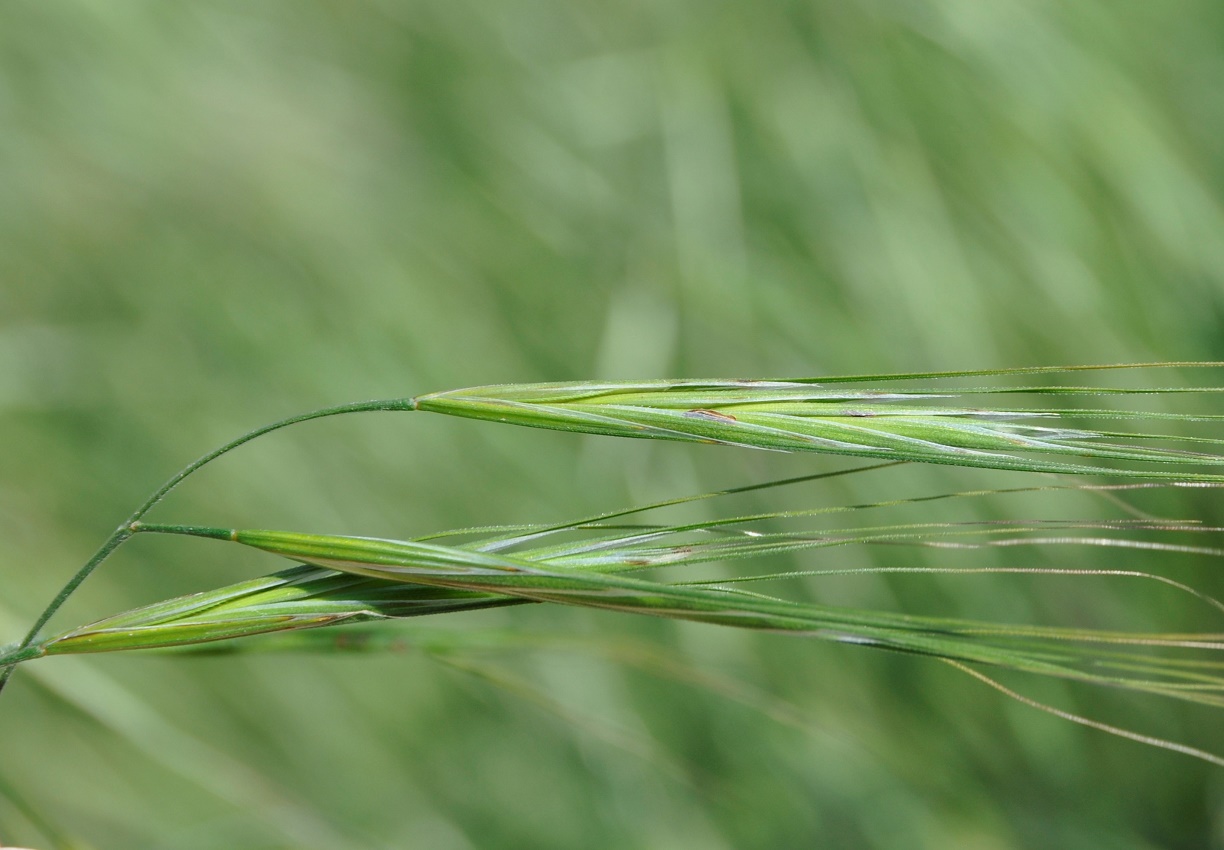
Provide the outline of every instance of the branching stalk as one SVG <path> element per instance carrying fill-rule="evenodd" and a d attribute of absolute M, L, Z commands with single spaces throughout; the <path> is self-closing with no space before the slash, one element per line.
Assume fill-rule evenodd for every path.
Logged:
<path fill-rule="evenodd" d="M 301 422 L 351 413 L 377 411 L 407 411 L 416 409 L 415 398 L 365 401 L 321 409 L 297 415 L 254 429 L 202 456 L 181 470 L 168 480 L 143 503 L 120 525 L 87 562 L 63 587 L 38 618 L 22 640 L 12 652 L 0 657 L 0 693 L 4 689 L 16 663 L 38 655 L 21 655 L 33 646 L 41 630 L 84 581 L 120 546 L 136 532 L 143 517 L 189 476 L 208 464 L 231 451 L 261 436 Z"/>

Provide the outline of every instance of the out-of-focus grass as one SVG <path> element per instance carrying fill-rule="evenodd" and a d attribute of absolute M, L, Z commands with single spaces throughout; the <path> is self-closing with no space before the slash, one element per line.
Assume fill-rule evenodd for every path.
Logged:
<path fill-rule="evenodd" d="M 325 404 L 508 381 L 843 373 L 1224 356 L 1224 196 L 1222 10 L 1216 2 L 1014 2 L 566 3 L 19 3 L 0 9 L 0 588 L 0 643 L 17 637 L 57 587 L 140 498 L 184 462 L 252 425 Z M 48 821 L 101 847 L 301 847 L 297 822 L 325 824 L 329 846 L 738 847 L 1221 847 L 1224 794 L 1212 768 L 1045 718 L 939 665 L 775 638 L 539 607 L 473 613 L 435 626 L 649 639 L 694 668 L 741 678 L 811 718 L 806 733 L 687 683 L 580 653 L 496 652 L 494 668 L 537 689 L 538 699 L 428 656 L 50 659 L 16 678 L 0 704 L 0 773 Z M 177 493 L 161 516 L 235 527 L 298 527 L 394 537 L 480 523 L 545 522 L 657 498 L 826 468 L 830 461 L 521 431 L 430 417 L 373 417 L 306 425 L 242 450 Z M 1147 627 L 1206 614 L 1128 584 L 992 576 L 812 578 L 804 589 L 822 602 Z M 264 563 L 169 541 L 137 539 L 63 613 L 64 624 L 261 573 Z M 1021 483 L 1018 474 L 901 468 L 753 501 L 765 511 Z M 1209 714 L 1051 683 L 1034 696 L 1153 733 L 1210 745 Z M 870 564 L 1052 565 L 1056 556 L 1033 550 L 962 553 L 838 549 L 801 558 L 807 567 Z M 1136 498 L 1154 513 L 1222 522 L 1214 490 Z M 1160 572 L 1220 593 L 1214 566 L 1189 557 L 1158 561 Z M 0 800 L 0 841 L 46 842 L 20 810 Z M 1036 514 L 1021 500 L 964 510 L 952 519 Z M 227 794 L 217 780 L 233 769 L 267 794 Z M 1083 567 L 1153 562 L 1077 550 Z"/>

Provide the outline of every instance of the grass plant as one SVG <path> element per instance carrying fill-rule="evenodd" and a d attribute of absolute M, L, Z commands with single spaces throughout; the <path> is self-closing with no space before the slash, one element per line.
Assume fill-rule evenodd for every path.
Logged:
<path fill-rule="evenodd" d="M 1088 371 L 1183 366 L 1205 371 L 1221 364 L 1149 364 L 1139 367 L 1003 370 L 770 381 L 689 381 L 506 385 L 347 405 L 298 416 L 258 429 L 202 457 L 169 480 L 129 517 L 65 586 L 22 641 L 0 651 L 1 686 L 19 665 L 49 655 L 196 647 L 242 638 L 525 603 L 577 606 L 820 639 L 938 659 L 1033 707 L 1100 729 L 1224 765 L 1214 753 L 1089 719 L 1033 700 L 997 681 L 993 671 L 1012 671 L 1103 685 L 1219 708 L 1224 706 L 1224 632 L 1169 627 L 1161 631 L 1001 622 L 838 606 L 751 591 L 744 584 L 852 572 L 1028 573 L 1035 576 L 1139 579 L 1189 595 L 1218 617 L 1224 605 L 1207 593 L 1152 570 L 1076 568 L 1075 546 L 1114 547 L 1167 555 L 1224 556 L 1221 530 L 1189 518 L 1169 519 L 1139 514 L 1107 519 L 1058 516 L 991 522 L 884 522 L 858 518 L 884 508 L 1004 494 L 1079 491 L 1117 499 L 1131 490 L 1222 486 L 1220 441 L 1209 434 L 1222 415 L 1209 411 L 1169 412 L 1139 401 L 1215 397 L 1223 388 L 1205 383 L 1101 387 L 1065 383 L 1067 376 Z M 425 411 L 564 431 L 882 459 L 883 463 L 704 494 L 552 524 L 464 529 L 404 540 L 147 522 L 147 513 L 192 473 L 253 438 L 308 419 L 365 411 Z M 41 633 L 61 605 L 114 550 L 137 535 L 183 535 L 253 548 L 298 564 L 263 577 L 142 607 L 55 634 Z M 655 514 L 678 505 L 911 462 L 1128 479 L 1121 483 L 1060 483 L 962 492 L 839 507 L 767 512 L 680 523 L 654 520 Z M 747 574 L 729 579 L 674 579 L 633 575 L 850 545 L 912 545 L 966 549 L 1021 546 L 1059 547 L 1060 566 L 1020 568 L 860 568 Z M 850 525 L 821 526 L 820 521 L 847 515 Z M 993 386 L 957 384 L 986 377 Z M 308 644 L 323 649 L 341 646 L 334 641 Z M 1101 400 L 1125 402 L 1115 410 Z"/>

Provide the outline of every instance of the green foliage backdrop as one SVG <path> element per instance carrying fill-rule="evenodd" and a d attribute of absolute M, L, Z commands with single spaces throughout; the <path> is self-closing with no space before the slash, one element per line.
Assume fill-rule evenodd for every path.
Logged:
<path fill-rule="evenodd" d="M 254 425 L 319 406 L 507 381 L 790 376 L 1087 362 L 1224 359 L 1224 47 L 1224 7 L 1212 0 L 1000 0 L 555 2 L 129 2 L 9 0 L 0 12 L 0 644 L 18 638 L 58 587 L 129 510 L 178 466 Z M 108 848 L 670 848 L 1224 848 L 1224 788 L 1218 768 L 1054 720 L 933 662 L 773 636 L 537 606 L 417 620 L 393 652 L 349 656 L 48 658 L 21 668 L 0 703 L 0 842 Z M 547 433 L 437 417 L 373 414 L 303 425 L 249 446 L 209 468 L 160 508 L 156 520 L 401 537 L 474 524 L 552 521 L 692 492 L 839 467 L 835 460 Z M 1134 583 L 1016 576 L 807 579 L 797 590 L 821 601 L 923 613 L 1116 627 L 1220 629 L 1203 606 Z M 56 621 L 65 626 L 276 569 L 256 553 L 147 534 L 109 562 Z M 888 565 L 1135 567 L 1223 593 L 1216 562 L 1079 549 L 965 553 L 888 548 L 837 548 L 778 561 L 778 569 Z M 750 509 L 801 508 L 1035 482 L 1019 473 L 905 467 L 746 497 Z M 1218 719 L 1203 710 L 1045 681 L 1026 692 L 1080 713 L 1221 751 Z M 1033 496 L 899 514 L 901 520 L 1022 517 L 1063 503 Z M 1144 509 L 1224 525 L 1215 491 L 1148 497 Z M 1106 510 L 1099 501 L 1068 499 L 1069 514 Z"/>

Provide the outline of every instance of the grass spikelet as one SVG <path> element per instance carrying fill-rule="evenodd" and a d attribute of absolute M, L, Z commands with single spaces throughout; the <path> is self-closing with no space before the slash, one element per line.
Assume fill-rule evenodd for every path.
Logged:
<path fill-rule="evenodd" d="M 516 599 L 477 592 L 385 582 L 316 567 L 299 566 L 253 580 L 148 606 L 71 630 L 42 644 L 44 655 L 172 647 L 279 632 L 474 609 L 516 603 Z"/>
<path fill-rule="evenodd" d="M 327 575 L 293 570 L 204 598 L 213 604 L 205 608 L 196 597 L 108 621 L 55 639 L 46 644 L 47 653 L 158 646 L 342 622 L 440 610 L 446 607 L 484 606 L 513 600 L 558 603 L 790 634 L 1112 685 L 1224 707 L 1224 634 L 1135 633 L 1003 624 L 845 608 L 775 598 L 714 587 L 666 584 L 611 572 L 638 568 L 637 560 L 600 564 L 601 572 L 556 567 L 529 559 L 422 542 L 256 530 L 225 531 L 172 526 L 147 530 L 212 536 L 338 572 Z M 416 598 L 416 592 L 431 588 L 463 595 Z"/>
<path fill-rule="evenodd" d="M 1149 433 L 1139 427 L 1148 421 L 1215 422 L 1219 417 L 1149 411 L 1067 407 L 1071 403 L 1096 396 L 1149 396 L 1221 392 L 1217 386 L 1113 388 L 1037 384 L 989 387 L 942 387 L 935 384 L 952 377 L 1051 375 L 1065 370 L 1031 369 L 783 380 L 658 381 L 631 383 L 584 383 L 488 386 L 423 395 L 414 400 L 418 410 L 557 430 L 626 437 L 705 443 L 782 451 L 800 451 L 1037 472 L 1107 474 L 1153 479 L 1222 481 L 1221 473 L 1200 471 L 1224 465 L 1224 456 L 1211 452 L 1220 440 L 1169 433 Z M 1022 395 L 1058 397 L 1059 406 L 1015 404 Z M 901 382 L 923 382 L 916 388 L 853 388 L 851 384 Z M 1152 466 L 1181 466 L 1177 472 Z"/>

